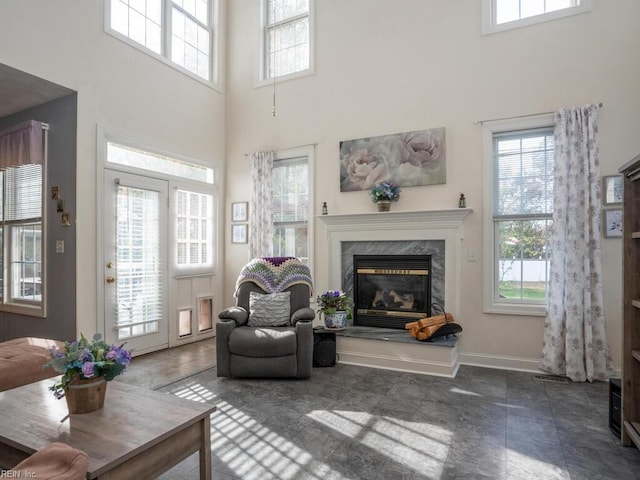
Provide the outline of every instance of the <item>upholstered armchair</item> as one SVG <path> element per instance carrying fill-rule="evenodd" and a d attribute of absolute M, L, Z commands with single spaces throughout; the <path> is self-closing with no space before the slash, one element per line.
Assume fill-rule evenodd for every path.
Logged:
<path fill-rule="evenodd" d="M 312 283 L 308 267 L 294 257 L 254 259 L 243 267 L 236 284 L 236 306 L 227 308 L 218 314 L 219 320 L 216 325 L 217 375 L 221 377 L 236 377 L 273 378 L 284 377 L 307 378 L 312 374 L 313 338 L 312 322 L 316 314 L 309 306 L 312 293 Z"/>

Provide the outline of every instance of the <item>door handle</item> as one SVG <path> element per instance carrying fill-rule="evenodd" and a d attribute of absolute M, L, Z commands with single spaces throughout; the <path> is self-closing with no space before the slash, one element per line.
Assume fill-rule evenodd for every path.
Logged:
<path fill-rule="evenodd" d="M 107 276 L 106 279 L 106 283 L 114 283 L 115 281 L 115 277 L 111 276 Z"/>

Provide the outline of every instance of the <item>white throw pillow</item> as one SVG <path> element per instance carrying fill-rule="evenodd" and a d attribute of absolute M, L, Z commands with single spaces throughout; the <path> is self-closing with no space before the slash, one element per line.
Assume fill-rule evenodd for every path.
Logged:
<path fill-rule="evenodd" d="M 286 326 L 290 325 L 290 292 L 286 292 L 267 294 L 261 294 L 254 291 L 250 292 L 249 304 L 250 310 L 248 322 L 248 326 L 257 327 L 265 327 Z"/>

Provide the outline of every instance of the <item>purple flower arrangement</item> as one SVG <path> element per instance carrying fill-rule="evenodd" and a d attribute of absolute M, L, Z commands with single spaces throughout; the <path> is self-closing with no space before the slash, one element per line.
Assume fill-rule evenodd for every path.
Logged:
<path fill-rule="evenodd" d="M 387 181 L 376 184 L 371 191 L 371 196 L 373 203 L 377 203 L 383 201 L 397 201 L 399 198 L 401 189 L 395 184 L 392 182 Z"/>
<path fill-rule="evenodd" d="M 44 366 L 50 366 L 57 372 L 63 374 L 59 382 L 49 388 L 56 398 L 62 398 L 68 384 L 75 379 L 88 379 L 103 376 L 107 382 L 124 372 L 131 359 L 131 353 L 123 348 L 124 344 L 120 346 L 110 345 L 102 339 L 101 335 L 97 332 L 90 343 L 82 334 L 80 341 L 65 342 L 65 351 L 59 351 L 55 346 L 50 350 L 51 360 Z"/>
<path fill-rule="evenodd" d="M 337 311 L 349 311 L 352 305 L 352 301 L 350 297 L 348 297 L 344 291 L 327 291 L 317 297 L 318 311 L 330 315 L 334 314 Z"/>

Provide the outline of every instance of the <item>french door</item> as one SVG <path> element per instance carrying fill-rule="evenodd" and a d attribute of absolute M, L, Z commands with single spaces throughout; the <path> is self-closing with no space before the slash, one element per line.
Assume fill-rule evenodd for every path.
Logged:
<path fill-rule="evenodd" d="M 168 345 L 167 294 L 167 207 L 168 183 L 162 180 L 106 169 L 104 177 L 104 247 L 103 258 L 105 336 L 106 342 L 119 344 L 126 342 L 128 348 L 139 354 L 163 348 Z"/>

